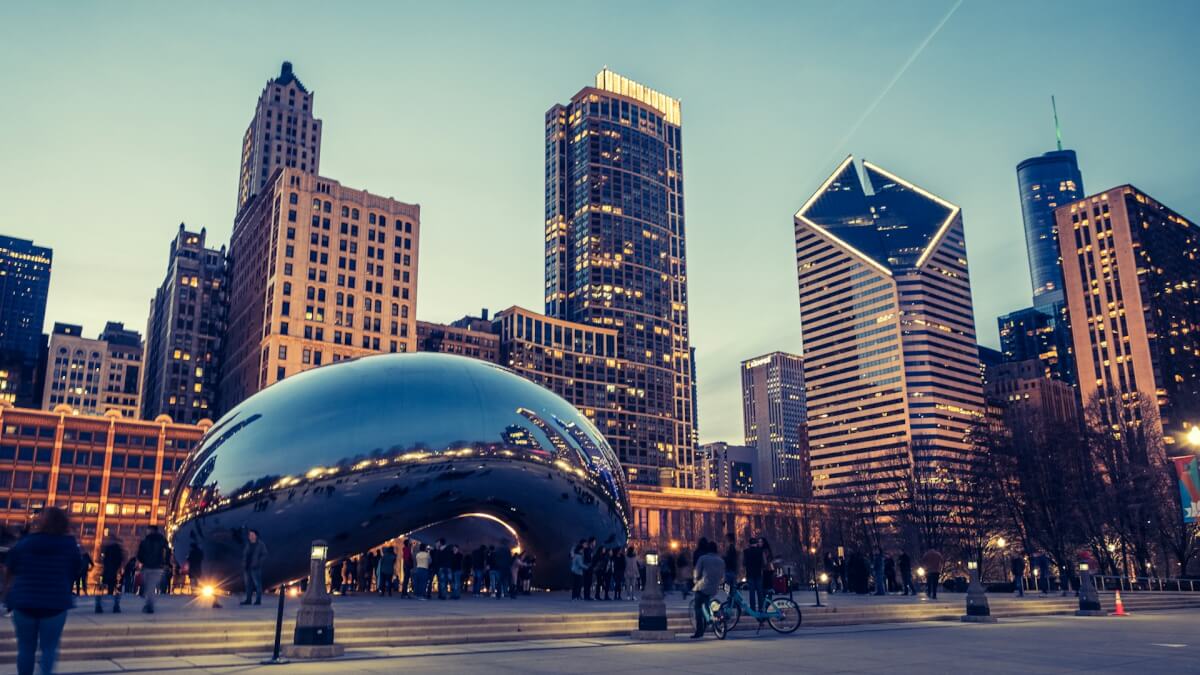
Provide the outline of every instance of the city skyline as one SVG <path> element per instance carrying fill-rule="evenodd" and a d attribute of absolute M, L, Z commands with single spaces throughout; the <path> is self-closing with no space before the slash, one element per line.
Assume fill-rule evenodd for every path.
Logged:
<path fill-rule="evenodd" d="M 419 50 L 427 36 L 405 36 L 419 48 L 347 56 L 333 47 L 306 47 L 301 24 L 291 36 L 233 46 L 223 55 L 187 47 L 216 34 L 219 21 L 180 12 L 173 19 L 195 28 L 199 39 L 162 31 L 181 48 L 153 61 L 118 43 L 151 28 L 155 18 L 119 26 L 121 9 L 97 11 L 87 30 L 109 31 L 115 43 L 84 63 L 82 46 L 44 52 L 22 35 L 4 36 L 0 55 L 29 64 L 23 74 L 0 73 L 0 87 L 10 92 L 0 144 L 25 160 L 0 164 L 0 181 L 21 199 L 0 200 L 0 231 L 56 250 L 46 328 L 56 321 L 96 326 L 111 318 L 140 329 L 163 270 L 162 248 L 180 221 L 208 229 L 213 246 L 229 242 L 238 155 L 251 100 L 288 59 L 311 91 L 322 94 L 319 114 L 338 140 L 325 146 L 322 172 L 372 192 L 422 204 L 424 219 L 420 320 L 446 321 L 481 307 L 539 306 L 543 158 L 536 116 L 604 65 L 684 101 L 687 144 L 691 341 L 698 351 L 701 440 L 736 440 L 740 435 L 738 364 L 747 357 L 776 349 L 801 353 L 790 218 L 801 202 L 852 146 L 964 208 L 980 342 L 996 347 L 996 316 L 1028 306 L 1028 271 L 1015 176 L 1016 163 L 1055 147 L 1048 96 L 1057 93 L 1067 146 L 1077 151 L 1091 191 L 1133 182 L 1195 221 L 1200 170 L 1170 152 L 1188 134 L 1188 105 L 1142 110 L 1136 94 L 1164 88 L 1173 65 L 1192 63 L 1197 47 L 1158 36 L 1156 53 L 1105 55 L 1102 45 L 1059 49 L 1042 31 L 1068 19 L 1080 31 L 1106 13 L 1059 6 L 1038 9 L 1045 23 L 1006 41 L 973 33 L 998 22 L 1012 30 L 1011 10 L 946 2 L 905 10 L 869 4 L 801 11 L 845 30 L 832 40 L 776 7 L 751 20 L 714 11 L 683 19 L 672 35 L 689 39 L 731 33 L 721 63 L 686 58 L 661 64 L 649 47 L 593 43 L 551 63 L 516 49 L 491 62 L 484 43 L 465 46 L 442 64 Z M 970 67 L 999 53 L 1013 61 L 1060 58 L 1058 70 L 1079 75 L 1036 83 Z M 784 75 L 805 62 L 778 38 L 800 39 L 812 31 L 815 46 L 875 42 L 832 65 L 800 67 L 801 76 Z M 1090 79 L 1113 68 L 1130 81 L 1130 99 L 1089 109 Z M 484 26 L 493 18 L 507 39 L 524 29 L 522 11 L 481 7 L 471 14 Z M 60 9 L 47 7 L 0 22 L 8 26 L 54 21 Z M 430 22 L 432 36 L 462 19 L 396 10 Z M 799 110 L 791 97 L 807 98 L 817 90 L 828 111 Z M 62 90 L 89 98 L 89 113 L 59 103 Z M 395 85 L 395 94 L 351 96 L 366 83 Z M 754 135 L 736 132 L 735 122 L 749 116 L 761 129 Z M 1110 134 L 1132 137 L 1117 153 L 1105 152 Z M 741 100 L 730 91 L 733 80 L 757 93 Z M 896 26 L 882 45 L 876 25 Z M 762 106 L 777 106 L 785 115 L 762 114 Z M 112 180 L 144 188 L 113 190 Z M 72 184 L 71 199 L 61 198 L 63 182 Z M 490 100 L 487 116 L 471 109 Z M 463 140 L 444 141 L 452 127 Z M 79 24 L 87 9 L 71 9 Z"/>

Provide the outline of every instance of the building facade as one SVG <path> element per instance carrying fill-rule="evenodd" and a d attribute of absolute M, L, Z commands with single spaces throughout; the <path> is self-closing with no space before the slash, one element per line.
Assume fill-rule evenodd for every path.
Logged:
<path fill-rule="evenodd" d="M 295 75 L 291 63 L 284 61 L 278 77 L 268 81 L 259 98 L 254 115 L 243 137 L 237 208 L 239 212 L 252 198 L 266 187 L 273 171 L 283 168 L 294 168 L 314 176 L 319 173 L 322 121 L 313 117 L 313 93 L 309 92 Z"/>
<path fill-rule="evenodd" d="M 775 352 L 741 362 L 741 377 L 745 445 L 758 451 L 755 480 L 756 492 L 801 497 L 810 495 L 807 458 L 805 392 L 803 374 L 803 360 L 801 356 L 782 352 Z"/>
<path fill-rule="evenodd" d="M 849 156 L 794 216 L 807 402 L 808 437 L 814 497 L 841 498 L 869 491 L 891 496 L 897 480 L 919 480 L 935 471 L 951 475 L 966 470 L 974 452 L 966 435 L 982 418 L 984 405 L 961 212 L 956 206 L 869 162 L 862 162 L 863 178 Z"/>
<path fill-rule="evenodd" d="M 758 447 L 733 445 L 723 442 L 714 442 L 702 445 L 698 448 L 696 467 L 698 489 L 714 491 L 720 496 L 726 497 L 737 494 L 763 494 L 764 490 L 756 489 L 761 457 Z"/>
<path fill-rule="evenodd" d="M 136 418 L 140 415 L 143 350 L 142 337 L 135 331 L 127 330 L 121 322 L 109 322 L 96 339 L 82 337 L 82 326 L 55 322 L 51 336 L 42 404 L 44 410 L 53 410 L 62 404 L 81 414 L 99 415 L 114 411 L 124 418 Z"/>
<path fill-rule="evenodd" d="M 39 364 L 43 366 L 46 341 L 43 330 L 53 254 L 50 248 L 35 245 L 32 241 L 0 235 L 0 401 L 35 408 L 41 401 L 43 384 Z"/>
<path fill-rule="evenodd" d="M 468 316 L 448 324 L 443 324 L 421 321 L 416 321 L 417 341 L 417 351 L 456 354 L 500 364 L 500 337 L 496 326 L 488 315 L 488 311 L 484 309 L 479 317 Z"/>
<path fill-rule="evenodd" d="M 1045 377 L 1065 382 L 1072 386 L 1076 383 L 1070 332 L 1065 322 L 1065 304 L 1059 303 L 1058 310 L 1051 313 L 1032 307 L 1010 313 L 997 318 L 1002 353 L 1005 361 L 1024 361 L 1034 358 L 1041 363 Z"/>
<path fill-rule="evenodd" d="M 689 335 L 681 141 L 680 102 L 606 69 L 597 74 L 595 85 L 581 89 L 568 103 L 553 106 L 545 115 L 546 186 L 545 215 L 545 307 L 548 318 L 614 330 L 619 336 L 613 358 L 620 363 L 609 406 L 618 412 L 620 432 L 612 441 L 633 485 L 693 486 L 694 450 L 691 353 Z"/>
<path fill-rule="evenodd" d="M 984 387 L 984 394 L 989 402 L 995 402 L 1002 410 L 1002 416 L 1011 420 L 1015 418 L 1046 424 L 1074 424 L 1079 420 L 1074 388 L 1065 382 L 1045 377 L 1045 363 L 1035 358 L 1018 361 L 1008 361 L 988 367 Z"/>
<path fill-rule="evenodd" d="M 206 248 L 206 229 L 191 233 L 182 223 L 170 246 L 166 277 L 151 301 L 147 327 L 141 415 L 142 419 L 154 419 L 164 414 L 178 422 L 194 424 L 203 419 L 216 419 L 221 412 L 217 404 L 222 341 L 226 327 L 227 295 L 225 249 Z"/>
<path fill-rule="evenodd" d="M 24 409 L 0 404 L 0 516 L 4 525 L 18 532 L 29 525 L 35 513 L 47 506 L 57 506 L 67 511 L 82 548 L 98 561 L 100 541 L 106 531 L 122 540 L 127 555 L 134 554 L 147 525 L 163 523 L 166 513 L 166 500 L 176 473 L 211 422 L 205 421 L 197 425 L 174 424 L 164 418 L 151 422 L 123 418 L 114 413 L 102 416 L 76 414 L 64 406 L 55 411 Z"/>
<path fill-rule="evenodd" d="M 1060 143 L 1058 150 L 1024 160 L 1016 166 L 1032 285 L 1034 307 L 1055 316 L 1064 301 L 1062 272 L 1059 253 L 1055 209 L 1085 195 L 1075 151 L 1063 150 Z"/>
<path fill-rule="evenodd" d="M 1065 204 L 1056 212 L 1080 392 L 1085 408 L 1095 404 L 1102 422 L 1148 423 L 1169 448 L 1200 419 L 1200 227 L 1129 184 Z M 1141 401 L 1157 406 L 1157 420 L 1145 420 Z"/>
<path fill-rule="evenodd" d="M 327 363 L 377 353 L 417 351 L 416 309 L 420 207 L 347 187 L 297 168 L 277 170 L 267 187 L 240 212 L 233 231 L 230 248 L 228 329 L 223 360 L 219 398 L 226 411 L 252 394 L 292 374 Z"/>

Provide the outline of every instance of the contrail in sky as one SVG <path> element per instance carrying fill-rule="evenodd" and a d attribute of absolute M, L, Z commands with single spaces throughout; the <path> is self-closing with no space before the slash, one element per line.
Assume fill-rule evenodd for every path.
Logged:
<path fill-rule="evenodd" d="M 963 0 L 958 0 L 953 5 L 912 53 L 858 118 L 852 126 L 835 147 L 830 159 L 825 164 L 829 164 L 842 158 L 840 153 L 844 147 L 886 96 L 959 8 L 963 4 Z"/>

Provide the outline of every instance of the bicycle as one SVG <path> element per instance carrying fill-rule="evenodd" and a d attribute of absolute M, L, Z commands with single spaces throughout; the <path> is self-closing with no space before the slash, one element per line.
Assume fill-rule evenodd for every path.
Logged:
<path fill-rule="evenodd" d="M 779 595 L 768 595 L 764 601 L 765 610 L 761 612 L 754 610 L 735 586 L 728 591 L 728 600 L 721 604 L 719 614 L 726 631 L 733 630 L 744 613 L 759 621 L 759 629 L 764 621 L 779 634 L 789 634 L 795 632 L 801 624 L 802 616 L 799 605 L 790 598 Z"/>
<path fill-rule="evenodd" d="M 728 630 L 722 610 L 723 603 L 715 598 L 712 598 L 703 608 L 703 613 L 704 617 L 718 639 L 725 639 Z M 691 623 L 693 634 L 696 632 L 695 615 L 693 608 L 689 607 L 689 618 Z"/>

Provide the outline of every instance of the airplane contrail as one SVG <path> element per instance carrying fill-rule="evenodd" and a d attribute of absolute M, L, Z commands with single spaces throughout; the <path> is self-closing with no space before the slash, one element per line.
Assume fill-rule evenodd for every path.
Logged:
<path fill-rule="evenodd" d="M 963 0 L 959 0 L 955 3 L 914 50 L 907 59 L 863 112 L 835 147 L 826 164 L 830 164 L 842 157 L 841 152 L 844 147 L 886 96 L 959 8 L 963 4 Z"/>

